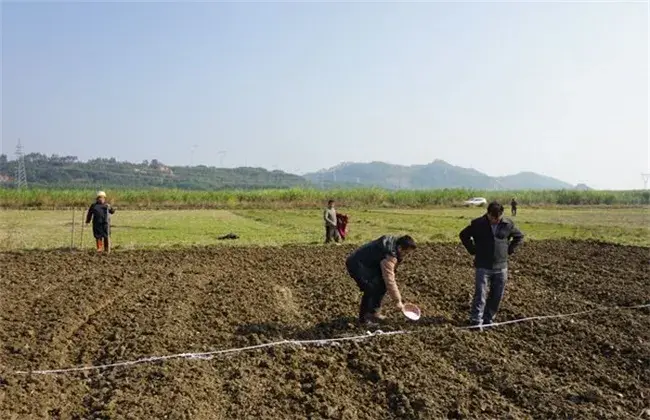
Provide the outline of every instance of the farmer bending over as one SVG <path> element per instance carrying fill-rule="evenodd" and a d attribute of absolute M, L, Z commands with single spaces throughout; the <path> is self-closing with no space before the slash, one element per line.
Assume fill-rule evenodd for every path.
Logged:
<path fill-rule="evenodd" d="M 379 313 L 382 300 L 387 290 L 398 309 L 403 310 L 402 299 L 395 278 L 395 270 L 406 254 L 416 248 L 415 240 L 407 235 L 399 237 L 385 235 L 362 246 L 353 252 L 346 260 L 346 266 L 349 274 L 356 282 L 363 294 L 360 305 L 359 322 L 363 325 L 374 323 L 386 318 Z"/>
<path fill-rule="evenodd" d="M 108 254 L 110 251 L 110 245 L 109 241 L 110 233 L 110 214 L 114 214 L 115 210 L 106 201 L 106 195 L 103 191 L 99 191 L 97 194 L 96 202 L 91 205 L 88 211 L 86 219 L 87 224 L 93 221 L 93 234 L 96 240 L 97 252 L 101 253 L 104 249 Z"/>
<path fill-rule="evenodd" d="M 460 233 L 460 238 L 467 251 L 474 256 L 475 276 L 475 289 L 470 316 L 470 324 L 478 326 L 491 324 L 497 312 L 504 293 L 508 269 L 508 258 L 523 241 L 524 236 L 511 220 L 503 218 L 504 207 L 495 201 L 488 205 L 487 213 L 482 217 L 472 220 L 470 225 L 463 229 Z"/>

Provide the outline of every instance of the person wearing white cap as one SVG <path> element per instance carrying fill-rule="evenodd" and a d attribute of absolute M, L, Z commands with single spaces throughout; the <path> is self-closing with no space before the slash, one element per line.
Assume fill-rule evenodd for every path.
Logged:
<path fill-rule="evenodd" d="M 115 213 L 115 209 L 110 206 L 106 201 L 106 193 L 100 190 L 96 195 L 96 202 L 91 205 L 87 213 L 86 222 L 88 225 L 92 220 L 93 224 L 93 234 L 96 240 L 97 253 L 101 253 L 103 251 L 110 253 L 110 215 Z"/>

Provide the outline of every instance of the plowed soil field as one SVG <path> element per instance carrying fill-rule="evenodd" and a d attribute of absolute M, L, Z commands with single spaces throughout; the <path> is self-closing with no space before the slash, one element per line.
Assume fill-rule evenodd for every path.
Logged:
<path fill-rule="evenodd" d="M 546 319 L 501 326 L 482 332 L 459 329 L 467 318 L 473 286 L 471 259 L 458 245 L 424 245 L 404 262 L 397 272 L 403 296 L 421 307 L 424 317 L 416 323 L 406 321 L 402 315 L 391 311 L 382 331 L 409 330 L 409 334 L 378 337 L 330 346 L 303 346 L 287 345 L 217 356 L 211 359 L 174 359 L 96 370 L 47 375 L 15 373 L 19 371 L 105 364 L 168 354 L 211 351 L 288 339 L 309 339 L 351 336 L 366 333 L 354 325 L 360 292 L 345 273 L 344 260 L 351 247 L 211 248 L 158 251 L 126 251 L 107 256 L 49 251 L 0 254 L 0 419 L 342 419 L 531 418 L 621 419 L 643 417 L 650 406 L 650 309 L 609 310 L 557 319 Z M 498 321 L 580 311 L 604 307 L 643 304 L 650 302 L 649 249 L 584 242 L 527 242 L 511 263 L 509 281 Z"/>

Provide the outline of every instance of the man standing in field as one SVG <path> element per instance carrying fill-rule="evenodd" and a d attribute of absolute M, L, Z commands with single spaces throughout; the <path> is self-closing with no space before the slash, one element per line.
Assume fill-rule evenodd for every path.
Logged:
<path fill-rule="evenodd" d="M 103 251 L 110 253 L 110 215 L 115 213 L 115 209 L 110 206 L 106 201 L 106 195 L 103 191 L 99 191 L 96 198 L 96 202 L 91 205 L 88 211 L 86 219 L 86 225 L 92 221 L 93 225 L 93 232 L 96 242 L 97 252 L 100 253 Z"/>
<path fill-rule="evenodd" d="M 516 216 L 517 210 L 517 206 L 518 204 L 514 197 L 513 197 L 511 201 L 511 214 L 513 217 Z"/>
<path fill-rule="evenodd" d="M 492 323 L 497 312 L 504 293 L 508 269 L 508 257 L 522 244 L 524 236 L 511 220 L 503 218 L 504 207 L 497 202 L 491 202 L 485 215 L 472 221 L 469 225 L 460 232 L 460 239 L 469 253 L 474 256 L 475 276 L 475 289 L 470 316 L 470 324 L 477 326 L 488 325 Z"/>
<path fill-rule="evenodd" d="M 325 224 L 325 243 L 329 243 L 333 240 L 338 244 L 339 240 L 337 225 L 337 216 L 336 211 L 334 207 L 334 200 L 329 200 L 326 208 L 323 215 L 324 220 Z"/>
<path fill-rule="evenodd" d="M 353 252 L 346 260 L 346 265 L 348 273 L 355 281 L 363 294 L 360 304 L 359 317 L 359 324 L 364 325 L 373 324 L 386 318 L 379 313 L 382 300 L 387 291 L 398 308 L 402 310 L 404 305 L 395 279 L 395 271 L 405 255 L 416 248 L 415 240 L 407 235 L 399 237 L 385 235 L 362 246 Z"/>

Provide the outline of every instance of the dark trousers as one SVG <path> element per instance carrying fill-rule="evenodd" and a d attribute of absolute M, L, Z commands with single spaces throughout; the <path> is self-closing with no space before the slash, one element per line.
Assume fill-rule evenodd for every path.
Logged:
<path fill-rule="evenodd" d="M 386 292 L 386 288 L 381 274 L 374 273 L 361 264 L 348 261 L 346 264 L 349 275 L 354 279 L 357 285 L 363 294 L 360 304 L 359 315 L 359 319 L 362 323 L 365 320 L 366 316 L 375 314 L 379 310 L 383 298 Z"/>
<path fill-rule="evenodd" d="M 511 210 L 511 214 L 512 216 L 516 216 L 517 210 L 517 208 L 516 207 L 512 207 Z"/>
<path fill-rule="evenodd" d="M 471 309 L 470 322 L 475 325 L 489 324 L 493 322 L 493 319 L 499 308 L 500 303 L 503 296 L 507 279 L 507 268 L 503 269 L 491 269 L 477 268 L 475 274 L 475 291 Z"/>
<path fill-rule="evenodd" d="M 339 242 L 339 237 L 337 227 L 326 225 L 325 228 L 325 243 L 330 243 L 333 239 L 335 242 Z"/>
<path fill-rule="evenodd" d="M 109 241 L 110 235 L 110 224 L 106 222 L 105 223 L 93 221 L 93 235 L 96 240 L 96 246 L 98 252 L 104 251 L 109 252 L 110 250 L 110 245 Z"/>

